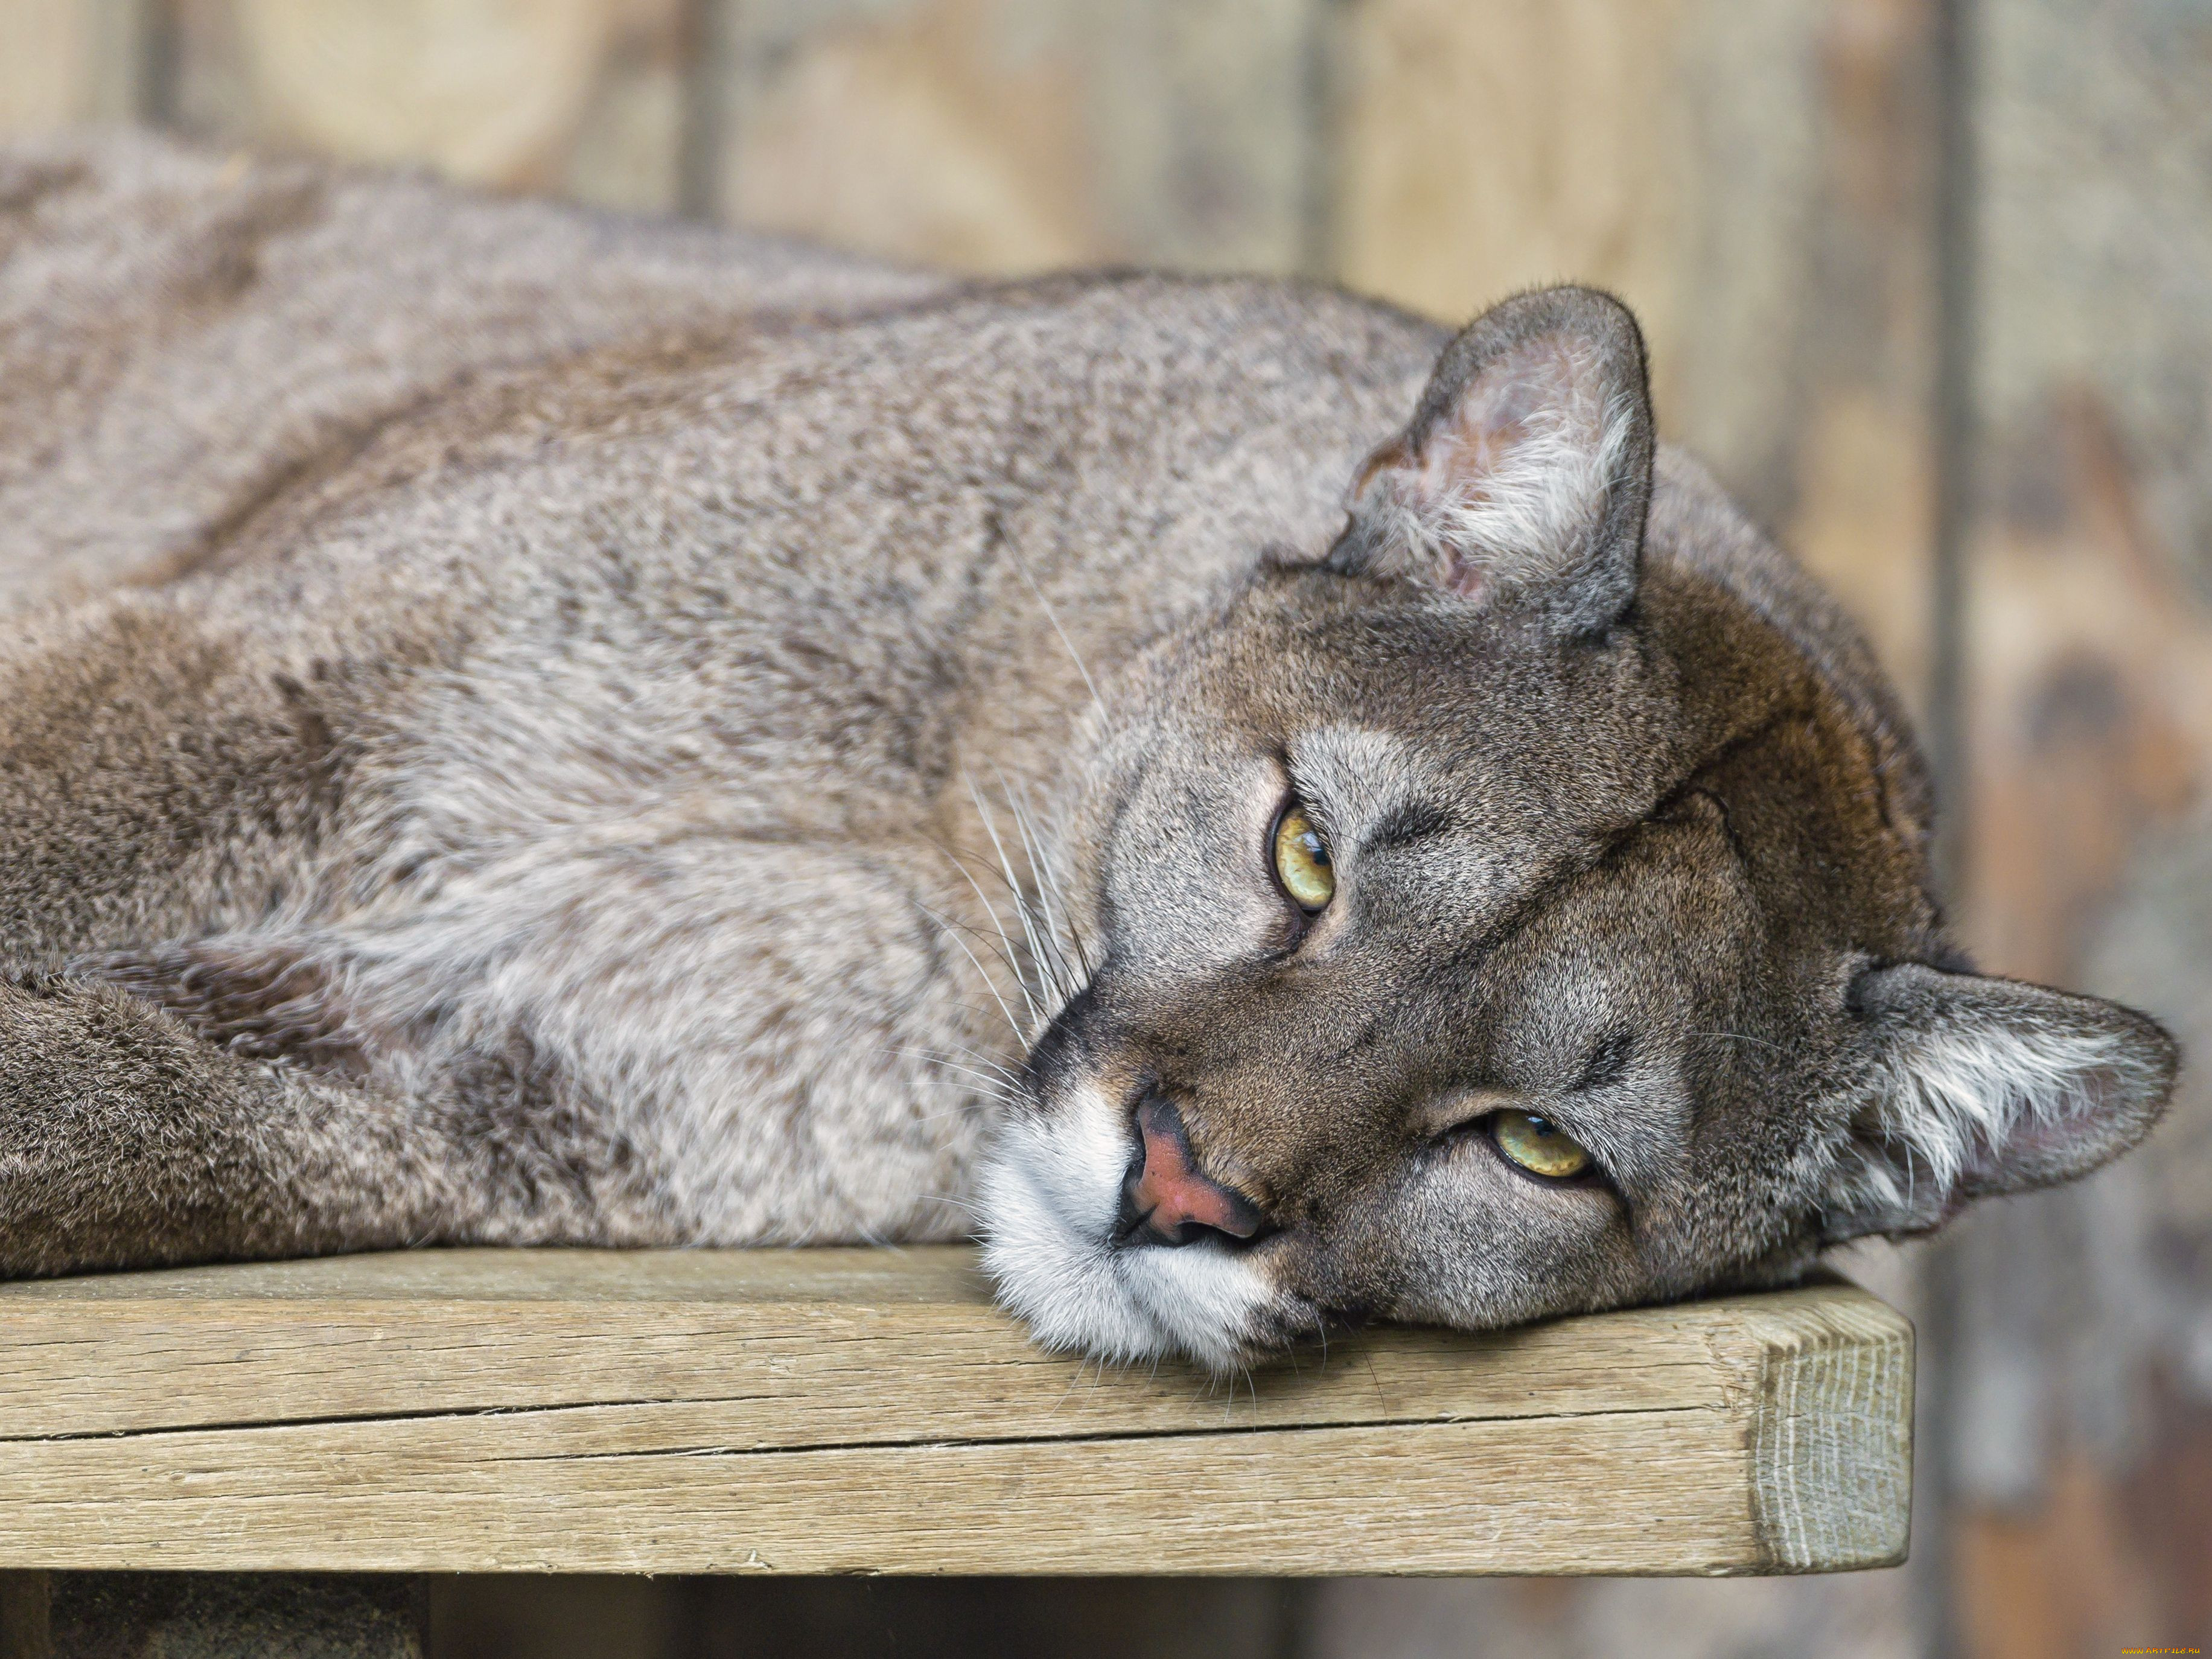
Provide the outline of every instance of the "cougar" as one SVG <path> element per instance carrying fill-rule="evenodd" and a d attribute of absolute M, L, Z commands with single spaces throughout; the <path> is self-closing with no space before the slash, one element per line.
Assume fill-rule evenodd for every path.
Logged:
<path fill-rule="evenodd" d="M 1934 1229 L 1972 1200 L 2078 1177 L 2142 1139 L 2168 1096 L 2177 1053 L 2153 1021 L 2112 1004 L 1975 972 L 1931 896 L 1929 781 L 1895 698 L 1852 625 L 1690 459 L 1656 442 L 1638 325 L 1605 294 L 1564 287 L 1508 297 L 1461 332 L 1316 284 L 1117 273 L 967 283 L 761 239 L 455 192 L 428 182 L 106 140 L 15 150 L 0 174 L 0 1272 L 11 1275 L 435 1244 L 721 1245 L 977 1238 L 1006 1304 L 1050 1346 L 1225 1367 L 1364 1318 L 1478 1327 L 1790 1279 L 1838 1242 Z"/>

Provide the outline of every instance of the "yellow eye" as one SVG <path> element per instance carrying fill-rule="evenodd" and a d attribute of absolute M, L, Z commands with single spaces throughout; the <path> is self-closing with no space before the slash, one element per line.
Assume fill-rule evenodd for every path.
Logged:
<path fill-rule="evenodd" d="M 1592 1166 L 1590 1153 L 1542 1117 L 1513 1109 L 1498 1112 L 1492 1118 L 1492 1134 L 1498 1147 L 1511 1161 L 1534 1174 L 1551 1179 L 1565 1179 L 1582 1174 Z"/>
<path fill-rule="evenodd" d="M 1328 847 L 1302 808 L 1294 805 L 1287 809 L 1278 821 L 1273 837 L 1273 858 L 1277 874 L 1285 891 L 1304 910 L 1316 913 L 1329 903 L 1334 890 L 1334 878 Z"/>

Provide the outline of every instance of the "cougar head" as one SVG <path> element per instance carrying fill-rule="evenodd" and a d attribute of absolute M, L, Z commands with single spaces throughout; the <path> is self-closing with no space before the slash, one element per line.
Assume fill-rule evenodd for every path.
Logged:
<path fill-rule="evenodd" d="M 1473 1328 L 1789 1278 L 1832 1243 L 1932 1229 L 1971 1200 L 2080 1176 L 2142 1138 L 2169 1092 L 2175 1048 L 2152 1021 L 2111 1003 L 1973 973 L 1948 940 L 1928 881 L 1928 783 L 1892 697 L 1850 624 L 1686 463 L 1656 454 L 1640 334 L 1617 301 L 1570 288 L 1523 295 L 1485 314 L 1445 349 L 1410 421 L 1357 471 L 1346 528 L 1332 547 L 1268 550 L 1219 610 L 1159 642 L 1112 687 L 1072 770 L 1062 860 L 1091 969 L 1027 1056 L 1030 1102 L 1005 1126 L 982 1183 L 988 1261 L 1008 1303 L 1046 1343 L 1124 1359 L 1176 1352 L 1224 1367 L 1338 1322 L 1376 1316 Z"/>

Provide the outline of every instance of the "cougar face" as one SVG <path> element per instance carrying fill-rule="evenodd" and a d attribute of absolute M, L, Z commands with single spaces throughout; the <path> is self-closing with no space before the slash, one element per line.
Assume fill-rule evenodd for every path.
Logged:
<path fill-rule="evenodd" d="M 2081 1174 L 2145 1133 L 2171 1084 L 2172 1047 L 2151 1022 L 2112 1005 L 1972 974 L 1947 943 L 1927 890 L 1925 779 L 1861 645 L 1809 587 L 1674 462 L 1655 470 L 1640 341 L 1626 312 L 1598 295 L 1558 289 L 1507 302 L 1447 350 L 1411 423 L 1361 469 L 1347 529 L 1333 549 L 1272 550 L 1220 613 L 1159 643 L 1113 686 L 1072 769 L 1064 902 L 1090 969 L 1028 1055 L 1029 1106 L 1007 1125 L 983 1181 L 988 1260 L 1008 1302 L 1046 1342 L 1126 1359 L 1175 1351 L 1222 1367 L 1341 1321 L 1380 1316 L 1474 1328 L 1789 1276 L 1827 1243 L 1935 1226 L 1969 1199 Z"/>

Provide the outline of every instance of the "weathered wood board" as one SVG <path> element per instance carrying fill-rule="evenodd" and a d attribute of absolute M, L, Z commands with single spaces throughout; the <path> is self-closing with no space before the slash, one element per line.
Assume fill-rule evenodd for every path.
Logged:
<path fill-rule="evenodd" d="M 1935 0 L 1391 0 L 1335 7 L 1328 62 L 1327 271 L 1352 287 L 1455 322 L 1522 287 L 1568 279 L 1609 287 L 1635 307 L 1647 336 L 1661 435 L 1693 447 L 1861 619 L 1910 703 L 1925 708 L 1937 650 L 1930 574 L 1936 532 L 1936 198 L 1940 158 Z"/>
<path fill-rule="evenodd" d="M 1109 1374 L 1037 1351 L 993 1307 L 968 1251 L 751 1253 L 438 1252 L 0 1285 L 0 1568 L 655 1572 L 1736 1573 L 1872 1567 L 1902 1558 L 1911 1485 L 1911 1328 L 1886 1305 L 1847 1284 L 1621 1313 L 1483 1336 L 1379 1329 L 1224 1385 L 1179 1367 Z"/>
<path fill-rule="evenodd" d="M 1127 0 L 1109 8 L 1079 0 L 708 0 L 709 110 L 717 213 L 731 222 L 792 232 L 890 257 L 1000 274 L 1121 259 L 1184 268 L 1289 271 L 1304 263 L 1318 173 L 1314 100 L 1320 8 L 1316 0 Z"/>
<path fill-rule="evenodd" d="M 164 76 L 155 101 L 167 123 L 202 139 L 302 149 L 357 161 L 426 164 L 450 176 L 489 185 L 557 192 L 599 204 L 667 210 L 684 204 L 693 44 L 684 0 L 538 0 L 526 6 L 488 0 L 162 0 Z"/>

